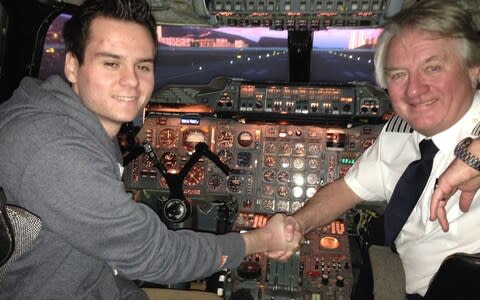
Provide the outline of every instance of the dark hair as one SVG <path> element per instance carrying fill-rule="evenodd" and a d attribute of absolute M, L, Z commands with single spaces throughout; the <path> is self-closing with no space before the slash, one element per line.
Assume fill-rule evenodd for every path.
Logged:
<path fill-rule="evenodd" d="M 412 28 L 433 33 L 442 38 L 450 38 L 458 40 L 459 53 L 463 59 L 466 67 L 480 66 L 479 36 L 471 14 L 458 1 L 446 0 L 423 0 L 415 3 L 411 6 L 404 9 L 387 21 L 383 32 L 379 38 L 376 48 L 375 57 L 375 72 L 378 84 L 382 87 L 386 88 L 385 71 L 386 57 L 390 43 L 396 34 L 406 28 Z"/>
<path fill-rule="evenodd" d="M 80 65 L 83 64 L 86 45 L 89 35 L 89 31 L 90 25 L 93 19 L 100 16 L 139 24 L 145 27 L 151 35 L 155 50 L 157 41 L 156 24 L 154 17 L 152 16 L 150 7 L 146 0 L 86 0 L 83 4 L 78 7 L 71 19 L 66 22 L 63 28 L 63 36 L 65 44 L 65 51 L 73 53 L 76 57 Z"/>

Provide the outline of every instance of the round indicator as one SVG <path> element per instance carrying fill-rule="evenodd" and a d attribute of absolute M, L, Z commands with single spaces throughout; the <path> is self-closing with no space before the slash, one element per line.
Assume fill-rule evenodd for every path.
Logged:
<path fill-rule="evenodd" d="M 279 150 L 279 154 L 282 155 L 290 155 L 292 153 L 292 149 L 290 145 L 287 143 L 282 143 L 279 148 L 280 148 Z"/>
<path fill-rule="evenodd" d="M 279 182 L 284 183 L 288 183 L 289 181 L 289 173 L 285 171 L 280 171 L 282 172 L 279 172 L 277 177 Z"/>
<path fill-rule="evenodd" d="M 285 186 L 279 186 L 277 189 L 277 195 L 281 197 L 285 197 L 287 196 L 289 192 L 287 187 Z"/>
<path fill-rule="evenodd" d="M 318 175 L 314 173 L 309 173 L 307 176 L 307 184 L 312 185 L 317 185 L 319 180 Z"/>
<path fill-rule="evenodd" d="M 221 161 L 225 164 L 230 164 L 232 159 L 233 159 L 233 154 L 229 151 L 224 149 L 218 152 L 218 156 L 220 160 Z"/>
<path fill-rule="evenodd" d="M 218 175 L 214 174 L 208 180 L 207 184 L 211 191 L 219 191 L 224 182 L 223 178 Z"/>
<path fill-rule="evenodd" d="M 294 147 L 294 151 L 293 149 L 294 155 L 298 155 L 301 156 L 305 155 L 305 147 L 303 143 L 297 143 Z"/>
<path fill-rule="evenodd" d="M 183 183 L 187 186 L 192 186 L 201 184 L 203 182 L 205 175 L 205 169 L 203 165 L 199 165 L 197 164 L 192 167 L 192 168 L 188 173 L 185 178 Z"/>
<path fill-rule="evenodd" d="M 292 179 L 295 185 L 299 186 L 303 186 L 305 181 L 303 173 L 295 173 L 292 175 Z"/>
<path fill-rule="evenodd" d="M 252 157 L 251 153 L 247 152 L 239 152 L 237 156 L 237 163 L 239 167 L 249 167 L 251 164 Z"/>
<path fill-rule="evenodd" d="M 272 185 L 268 185 L 268 184 L 263 186 L 263 193 L 268 196 L 272 196 L 274 192 Z"/>
<path fill-rule="evenodd" d="M 217 141 L 220 146 L 227 147 L 232 147 L 233 145 L 234 136 L 233 136 L 232 132 L 223 130 L 225 131 L 221 131 L 217 137 Z"/>
<path fill-rule="evenodd" d="M 293 162 L 293 167 L 296 169 L 303 169 L 305 164 L 305 162 L 303 158 L 295 158 Z"/>
<path fill-rule="evenodd" d="M 340 245 L 340 243 L 338 239 L 330 236 L 326 236 L 320 239 L 320 246 L 326 249 L 337 249 Z"/>
<path fill-rule="evenodd" d="M 205 133 L 200 130 L 196 129 L 192 130 L 188 130 L 183 133 L 183 146 L 187 152 L 193 152 L 195 148 L 196 144 L 197 144 L 206 140 Z"/>
<path fill-rule="evenodd" d="M 238 144 L 243 147 L 249 147 L 253 142 L 253 136 L 250 132 L 246 131 L 243 131 L 238 135 L 237 140 Z"/>
<path fill-rule="evenodd" d="M 277 149 L 276 145 L 273 143 L 269 143 L 265 145 L 265 153 L 276 153 Z"/>
<path fill-rule="evenodd" d="M 264 165 L 267 167 L 275 167 L 276 163 L 275 157 L 271 156 L 268 155 L 264 157 Z"/>
<path fill-rule="evenodd" d="M 239 193 L 242 189 L 243 182 L 241 177 L 237 175 L 231 175 L 233 176 L 229 176 L 227 180 L 227 189 L 232 192 L 237 193 Z"/>
<path fill-rule="evenodd" d="M 313 197 L 316 192 L 316 188 L 312 187 L 309 187 L 308 189 L 307 187 L 306 194 L 307 199 L 311 198 L 312 197 Z"/>
<path fill-rule="evenodd" d="M 177 136 L 176 132 L 172 129 L 171 128 L 168 128 L 161 130 L 158 135 L 158 144 L 162 147 L 167 149 L 172 148 L 176 146 Z"/>
<path fill-rule="evenodd" d="M 275 172 L 272 170 L 267 170 L 264 172 L 264 176 L 263 176 L 265 181 L 268 182 L 272 182 L 274 180 L 275 176 Z"/>
<path fill-rule="evenodd" d="M 174 169 L 176 164 L 176 154 L 173 152 L 168 151 L 163 154 L 160 159 L 161 163 L 164 165 L 167 170 Z"/>
<path fill-rule="evenodd" d="M 308 149 L 308 154 L 314 156 L 318 156 L 320 154 L 321 150 L 321 146 L 318 144 L 309 144 Z"/>

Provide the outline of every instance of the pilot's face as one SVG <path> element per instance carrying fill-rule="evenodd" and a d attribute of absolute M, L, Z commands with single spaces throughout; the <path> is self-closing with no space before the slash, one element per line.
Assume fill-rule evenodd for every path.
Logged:
<path fill-rule="evenodd" d="M 70 53 L 66 54 L 65 72 L 66 78 L 71 82 L 74 92 L 79 95 L 86 106 L 97 115 L 110 137 L 116 136 L 122 123 L 132 121 L 144 107 L 151 95 L 154 85 L 154 67 L 155 45 L 147 29 L 142 26 L 132 22 L 123 22 L 109 18 L 97 17 L 92 21 L 86 46 L 83 65 L 79 65 L 78 60 Z"/>
<path fill-rule="evenodd" d="M 394 37 L 389 47 L 386 64 L 386 72 L 387 86 L 394 110 L 416 130 L 426 136 L 431 136 L 447 129 L 457 122 L 465 113 L 471 105 L 478 77 L 478 68 L 469 69 L 464 65 L 458 50 L 458 41 L 451 39 L 440 38 L 428 32 L 409 29 L 401 32 Z"/>

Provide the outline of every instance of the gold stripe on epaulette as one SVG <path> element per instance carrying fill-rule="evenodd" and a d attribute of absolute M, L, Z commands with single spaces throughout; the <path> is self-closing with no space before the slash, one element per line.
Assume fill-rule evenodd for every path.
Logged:
<path fill-rule="evenodd" d="M 400 116 L 396 115 L 389 120 L 386 126 L 386 131 L 389 132 L 407 133 L 411 133 L 413 132 L 413 128 L 404 120 L 400 117 Z"/>

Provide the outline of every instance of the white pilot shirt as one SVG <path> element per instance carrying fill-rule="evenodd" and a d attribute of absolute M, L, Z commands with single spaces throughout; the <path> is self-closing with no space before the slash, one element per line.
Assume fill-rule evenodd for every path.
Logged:
<path fill-rule="evenodd" d="M 471 107 L 461 120 L 448 129 L 432 137 L 433 141 L 439 150 L 434 159 L 431 175 L 419 200 L 397 238 L 395 244 L 405 270 L 406 280 L 406 292 L 410 294 L 417 293 L 425 296 L 430 281 L 445 257 L 455 252 L 475 253 L 480 252 L 480 193 L 477 193 L 468 212 L 464 213 L 459 210 L 459 194 L 458 190 L 449 200 L 446 205 L 447 215 L 450 226 L 448 232 L 443 232 L 438 221 L 429 221 L 430 203 L 434 188 L 435 181 L 454 159 L 454 147 L 464 138 L 470 136 L 474 137 L 480 135 L 480 92 L 477 91 Z M 415 131 L 404 121 L 397 116 L 386 124 L 375 142 L 360 158 L 344 177 L 347 184 L 357 195 L 366 201 L 378 201 L 389 200 L 395 187 L 396 183 L 404 171 L 411 162 L 420 158 L 419 142 L 426 137 Z"/>

